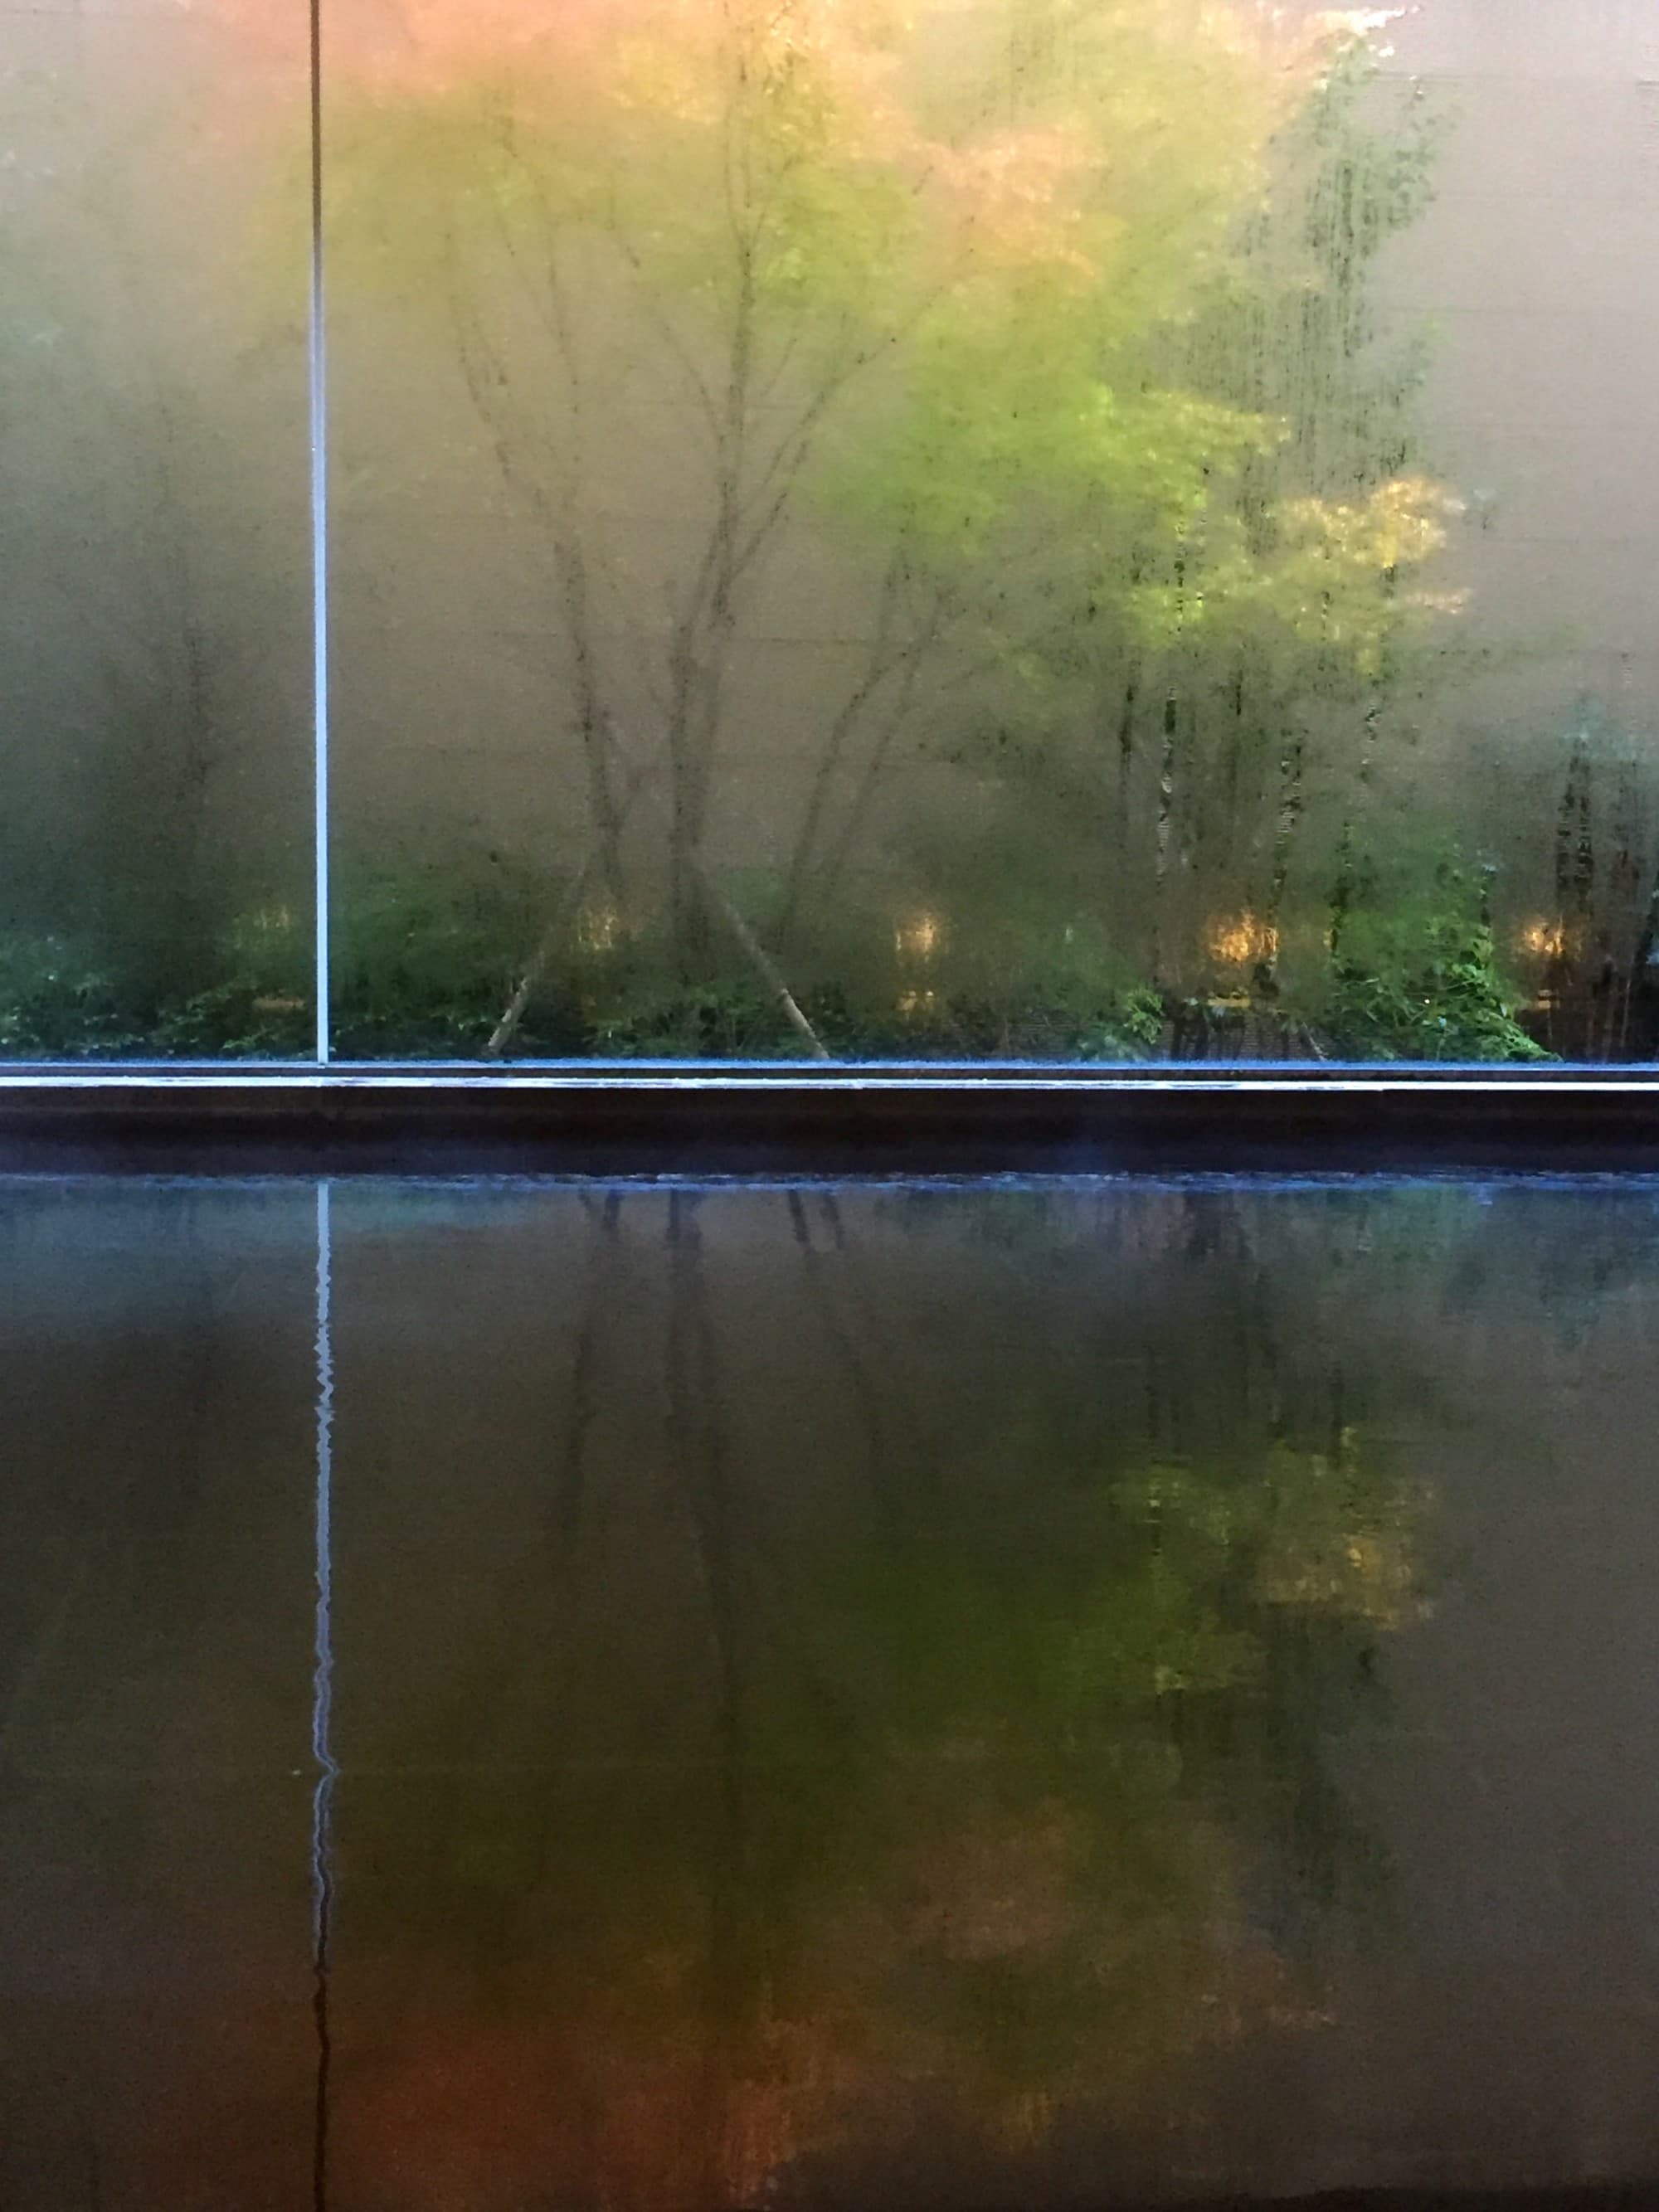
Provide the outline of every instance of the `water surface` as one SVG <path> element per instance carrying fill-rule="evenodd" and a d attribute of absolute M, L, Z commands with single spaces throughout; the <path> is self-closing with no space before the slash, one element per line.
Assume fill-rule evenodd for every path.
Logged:
<path fill-rule="evenodd" d="M 781 1188 L 91 1179 L 0 1184 L 0 1349 L 6 1414 L 0 1547 L 0 2203 L 20 2212 L 328 2206 L 338 2212 L 700 2212 L 716 2206 L 1090 2205 L 1352 2186 L 1503 2186 L 1659 2178 L 1659 1619 L 1656 1619 L 1659 1185 L 1170 1182 Z"/>

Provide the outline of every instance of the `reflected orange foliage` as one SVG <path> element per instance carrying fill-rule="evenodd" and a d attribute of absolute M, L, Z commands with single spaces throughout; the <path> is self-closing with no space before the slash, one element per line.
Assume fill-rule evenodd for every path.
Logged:
<path fill-rule="evenodd" d="M 614 2018 L 598 1991 L 562 2004 L 555 1994 L 526 1995 L 515 2016 L 454 2008 L 406 2020 L 393 2045 L 341 2100 L 337 2130 L 340 2168 L 349 2185 L 413 2208 L 573 2197 L 608 2212 L 665 2212 L 692 2199 L 712 2207 L 758 2202 L 769 2179 L 807 2148 L 812 2126 L 847 2075 L 813 2024 L 767 2021 L 744 2039 L 740 2054 L 703 2033 L 694 1987 L 667 1994 L 663 2018 L 648 2025 Z"/>

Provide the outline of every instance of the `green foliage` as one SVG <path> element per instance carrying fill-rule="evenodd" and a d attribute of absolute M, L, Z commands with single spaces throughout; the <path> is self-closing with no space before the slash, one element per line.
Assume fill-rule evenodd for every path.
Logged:
<path fill-rule="evenodd" d="M 0 938 L 0 1055 L 46 1059 L 129 1054 L 143 1048 L 143 1039 L 134 1028 L 134 1009 L 116 976 L 92 947 L 60 936 L 17 932 Z"/>
<path fill-rule="evenodd" d="M 1206 357 L 1204 335 L 1318 289 L 1323 204 L 1308 179 L 1341 168 L 1346 206 L 1376 204 L 1354 238 L 1323 244 L 1356 273 L 1413 205 L 1409 167 L 1352 121 L 1362 42 L 1336 21 L 1255 21 L 1174 0 L 1115 0 L 1103 7 L 994 0 L 965 27 L 954 6 L 621 0 L 520 45 L 488 15 L 358 79 L 349 53 L 337 75 L 331 146 L 336 263 L 371 301 L 406 309 L 401 336 L 453 354 L 514 504 L 541 536 L 565 585 L 549 621 L 551 653 L 571 672 L 596 829 L 603 822 L 621 682 L 591 611 L 611 558 L 595 517 L 635 503 L 627 470 L 642 392 L 684 422 L 658 495 L 692 526 L 642 553 L 632 581 L 672 608 L 656 686 L 661 723 L 634 736 L 665 754 L 672 968 L 711 996 L 665 1009 L 631 996 L 603 1022 L 618 1050 L 736 1038 L 750 1023 L 705 959 L 709 933 L 694 893 L 730 744 L 730 668 L 775 556 L 793 541 L 878 598 L 867 668 L 799 744 L 823 748 L 791 869 L 791 907 L 835 903 L 864 823 L 823 849 L 881 715 L 918 713 L 911 682 L 924 660 L 993 667 L 1054 726 L 1091 742 L 1126 656 L 1160 665 L 1163 689 L 1202 690 L 1218 658 L 1249 652 L 1265 672 L 1258 720 L 1310 679 L 1352 690 L 1376 682 L 1400 640 L 1452 605 L 1413 586 L 1442 538 L 1440 488 L 1389 469 L 1315 470 L 1275 458 L 1303 440 L 1303 396 Z M 1059 983 L 1021 991 L 1038 1049 L 1067 1032 L 1111 1052 L 1141 1041 L 1142 1011 Z M 999 1050 L 1003 993 L 952 988 L 956 1049 Z M 1339 271 L 1317 345 L 1356 344 L 1364 317 Z"/>
<path fill-rule="evenodd" d="M 314 1043 L 310 1000 L 283 994 L 269 994 L 240 975 L 189 997 L 179 1007 L 162 1011 L 147 1040 L 149 1048 L 163 1054 L 204 1058 L 222 1056 L 283 1059 L 309 1057 Z"/>
<path fill-rule="evenodd" d="M 1140 1060 L 1168 1050 L 1177 1007 L 1118 960 L 1097 924 L 1031 898 L 1007 903 L 957 884 L 957 920 L 844 909 L 832 934 L 798 944 L 789 963 L 799 1001 L 832 1055 L 852 1060 Z M 335 1043 L 342 1056 L 477 1057 L 496 1026 L 560 897 L 530 869 L 494 854 L 458 854 L 447 865 L 431 852 L 342 866 L 335 912 Z M 270 902 L 238 915 L 219 943 L 208 988 L 177 991 L 87 945 L 17 932 L 0 940 L 0 1053 L 18 1058 L 93 1055 L 304 1057 L 312 1043 L 310 931 L 292 908 Z M 1265 1000 L 1249 1018 L 1263 1035 L 1278 1025 L 1291 1046 L 1310 1030 L 1333 1054 L 1359 1060 L 1516 1060 L 1543 1056 L 1516 1022 L 1516 992 L 1498 970 L 1491 938 L 1459 873 L 1445 868 L 1426 889 L 1367 887 L 1346 914 L 1337 950 L 1314 985 Z M 585 945 L 575 923 L 554 946 L 509 1049 L 514 1057 L 794 1059 L 807 1048 L 732 942 L 695 981 L 682 976 L 665 936 Z M 764 919 L 764 884 L 746 901 Z"/>
<path fill-rule="evenodd" d="M 561 891 L 558 884 L 496 852 L 463 848 L 444 853 L 419 848 L 344 860 L 337 877 L 331 975 L 337 1048 L 345 1055 L 409 1054 L 466 1058 L 478 1054 L 502 1014 Z M 524 1042 L 556 1053 L 576 1042 L 555 1002 L 538 1007 L 544 1026 L 528 1028 Z"/>
<path fill-rule="evenodd" d="M 313 1044 L 311 935 L 308 923 L 286 904 L 273 901 L 236 915 L 223 934 L 216 963 L 220 979 L 173 1007 L 162 1004 L 152 1033 L 153 1049 L 184 1056 L 295 1057 L 308 1054 Z"/>
<path fill-rule="evenodd" d="M 1318 1021 L 1335 1054 L 1354 1060 L 1470 1062 L 1528 1062 L 1549 1057 L 1516 1021 L 1518 993 L 1499 972 L 1490 927 L 1466 911 L 1407 908 L 1357 912 L 1348 918 L 1332 966 L 1333 987 Z"/>
<path fill-rule="evenodd" d="M 1143 987 L 1084 980 L 1069 988 L 1066 974 L 1016 976 L 997 993 L 954 977 L 947 960 L 935 981 L 921 990 L 905 989 L 885 1002 L 854 996 L 831 984 L 808 998 L 808 1009 L 825 1042 L 838 1057 L 928 1060 L 1129 1061 L 1153 1056 L 1163 1030 L 1164 1009 L 1158 994 Z"/>
<path fill-rule="evenodd" d="M 1426 363 L 1419 334 L 1382 346 L 1370 290 L 1376 258 L 1390 240 L 1419 222 L 1430 206 L 1445 119 L 1419 88 L 1385 89 L 1369 46 L 1355 40 L 1279 138 L 1268 193 L 1248 223 L 1183 343 L 1206 387 L 1283 422 L 1286 434 L 1248 487 L 1258 507 L 1288 490 L 1354 497 L 1420 463 L 1413 410 Z"/>
<path fill-rule="evenodd" d="M 589 997 L 584 1048 L 601 1057 L 728 1060 L 798 1056 L 805 1050 L 804 1042 L 750 976 L 730 971 L 690 984 L 678 977 L 671 958 L 644 959 L 635 951 L 618 976 L 609 977 Z"/>
<path fill-rule="evenodd" d="M 1452 510 L 1413 422 L 1421 352 L 1379 342 L 1370 285 L 1378 252 L 1427 206 L 1438 125 L 1420 102 L 1379 85 L 1363 37 L 1179 0 L 989 0 L 967 32 L 953 0 L 895 9 L 881 0 L 610 0 L 557 9 L 533 38 L 507 14 L 427 11 L 401 42 L 343 40 L 331 75 L 331 228 L 336 283 L 387 345 L 411 349 L 410 390 L 464 388 L 509 508 L 550 559 L 545 665 L 575 709 L 547 717 L 601 793 L 612 732 L 632 757 L 663 761 L 674 888 L 628 882 L 621 853 L 605 854 L 618 941 L 585 948 L 573 921 L 513 1042 L 518 1054 L 726 1057 L 793 1055 L 802 1042 L 696 892 L 722 778 L 746 750 L 726 726 L 769 563 L 825 563 L 881 629 L 842 719 L 803 697 L 787 742 L 822 767 L 788 884 L 744 902 L 826 1044 L 842 1057 L 1113 1059 L 1155 1054 L 1212 988 L 1204 937 L 1216 916 L 1248 915 L 1277 945 L 1310 787 L 1345 807 L 1407 717 L 1390 717 L 1460 602 L 1422 585 Z M 185 826 L 148 848 L 178 921 L 165 953 L 108 920 L 85 945 L 21 937 L 0 949 L 0 1050 L 295 1054 L 309 1044 L 312 981 L 305 923 L 274 903 L 219 925 L 207 880 L 170 900 L 185 848 L 209 855 L 219 763 L 222 623 L 186 594 L 175 659 L 215 707 L 181 757 L 155 816 Z M 341 860 L 333 918 L 335 1037 L 343 1054 L 472 1057 L 483 1048 L 561 901 L 557 873 L 456 848 Z M 1346 904 L 1336 954 L 1216 1019 L 1368 1057 L 1530 1057 L 1485 925 L 1459 904 L 1379 892 Z M 856 896 L 888 745 L 903 720 L 929 717 L 925 747 L 1000 788 L 1022 834 L 954 822 L 908 878 L 945 916 L 937 947 L 896 951 L 893 915 Z M 670 422 L 653 498 L 679 521 L 617 562 L 600 518 L 637 511 L 640 421 Z M 655 667 L 622 672 L 600 608 L 617 590 L 671 610 Z M 390 488 L 422 452 L 425 427 L 359 471 Z M 167 781 L 163 737 L 128 719 L 140 775 Z M 153 466 L 172 481 L 174 402 L 159 385 Z"/>

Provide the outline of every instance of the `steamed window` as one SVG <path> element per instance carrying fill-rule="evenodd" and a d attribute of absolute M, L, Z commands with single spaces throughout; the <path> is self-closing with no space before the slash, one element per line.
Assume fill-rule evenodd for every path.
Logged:
<path fill-rule="evenodd" d="M 303 1042 L 310 921 L 310 635 L 304 302 L 307 232 L 299 151 L 307 106 L 304 20 L 265 9 L 258 22 L 149 1 L 111 12 L 49 8 L 10 12 L 0 33 L 0 450 L 3 450 L 0 660 L 5 801 L 0 811 L 0 1050 L 13 1057 L 289 1049 Z"/>
<path fill-rule="evenodd" d="M 1650 916 L 1659 862 L 1658 675 L 1647 635 L 1658 421 L 1644 385 L 1659 269 L 1659 36 L 1616 0 L 1431 0 L 1397 15 L 1202 0 L 325 0 L 323 96 L 332 479 L 331 1044 L 339 1056 L 1439 1060 L 1654 1058 L 1659 1040 Z M 15 19 L 7 199 L 10 843 L 1 1015 L 10 1051 L 304 1052 L 313 1025 L 307 816 L 313 733 L 303 409 L 305 41 L 258 0 L 215 0 L 195 13 Z"/>

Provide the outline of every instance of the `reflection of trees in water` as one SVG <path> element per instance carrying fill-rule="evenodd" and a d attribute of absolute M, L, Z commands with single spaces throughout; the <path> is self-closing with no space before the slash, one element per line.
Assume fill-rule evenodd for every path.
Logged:
<path fill-rule="evenodd" d="M 590 1210 L 586 1302 L 570 1340 L 567 1425 L 546 1446 L 554 1507 L 478 1670 L 422 1742 L 418 1759 L 452 1768 L 443 1785 L 347 1796 L 347 1862 L 372 1869 L 345 1904 L 393 2002 L 385 2033 L 341 2074 L 341 2154 L 367 2190 L 395 2173 L 397 2203 L 750 2203 L 836 2148 L 901 2135 L 924 2107 L 1006 2151 L 1036 2142 L 1064 2110 L 1134 2127 L 1183 2057 L 1261 2027 L 1305 2025 L 1322 2010 L 1313 1945 L 1323 1914 L 1364 1899 L 1381 1870 L 1329 1777 L 1324 1747 L 1371 1684 L 1378 1640 L 1416 1616 L 1422 1498 L 1342 1416 L 1347 1386 L 1333 1372 L 1309 1425 L 1235 1204 L 1141 1212 L 1144 1267 L 1127 1288 L 1093 1277 L 1121 1334 L 1109 1387 L 1091 1362 L 1093 1328 L 1006 1239 L 951 1241 L 952 1361 L 920 1361 L 892 1300 L 914 1235 L 810 1194 L 780 1196 L 760 1244 L 799 1263 L 757 1357 L 741 1270 L 726 1275 L 720 1213 L 684 1192 Z M 665 1450 L 657 1468 L 617 1455 L 605 1425 L 623 1377 L 662 1402 Z M 627 1293 L 637 1215 L 662 1205 L 668 1255 L 660 1304 Z M 671 1607 L 683 1675 L 606 1666 L 603 1655 L 662 1631 Z M 979 1202 L 956 1195 L 955 1219 L 977 1224 Z M 614 1747 L 570 1759 L 572 1741 Z"/>

